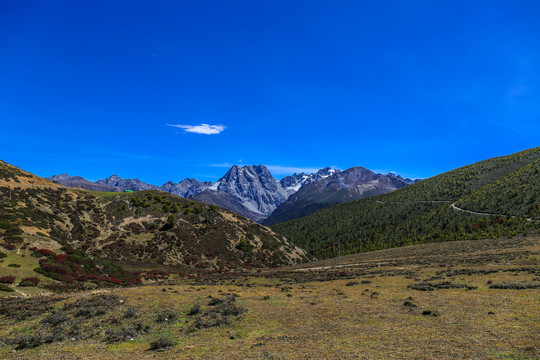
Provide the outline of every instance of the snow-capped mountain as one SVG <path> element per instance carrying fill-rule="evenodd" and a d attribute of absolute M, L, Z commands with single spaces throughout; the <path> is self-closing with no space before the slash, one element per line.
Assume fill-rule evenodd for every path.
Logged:
<path fill-rule="evenodd" d="M 406 181 L 394 175 L 387 175 L 377 174 L 369 170 L 362 167 L 354 167 L 341 171 L 336 171 L 332 175 L 326 176 L 306 184 L 293 194 L 272 213 L 263 223 L 267 225 L 271 225 L 276 223 L 294 219 L 304 216 L 331 205 L 359 199 L 365 197 L 389 192 L 403 187 L 409 185 Z"/>
<path fill-rule="evenodd" d="M 252 213 L 260 214 L 260 219 L 268 216 L 277 206 L 285 201 L 289 195 L 288 191 L 283 188 L 279 181 L 274 178 L 266 167 L 262 165 L 245 166 L 241 167 L 234 165 L 226 174 L 204 192 L 204 198 L 207 202 L 211 200 L 213 191 L 220 200 L 220 206 L 227 207 L 223 205 L 223 195 L 219 194 L 223 192 L 228 194 L 235 198 L 239 203 Z M 189 197 L 196 200 L 203 200 L 203 196 L 197 194 Z M 217 201 L 211 203 L 218 205 Z"/>
<path fill-rule="evenodd" d="M 308 174 L 303 173 L 299 174 L 294 173 L 293 175 L 287 176 L 281 179 L 280 183 L 285 189 L 291 195 L 299 190 L 303 185 L 326 178 L 326 177 L 331 176 L 340 171 L 329 167 L 324 168 L 319 170 L 316 173 Z"/>

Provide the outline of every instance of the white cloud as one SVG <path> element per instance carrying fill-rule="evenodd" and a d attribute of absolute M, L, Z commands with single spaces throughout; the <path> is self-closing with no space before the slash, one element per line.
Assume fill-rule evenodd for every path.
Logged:
<path fill-rule="evenodd" d="M 207 124 L 195 125 L 183 125 L 165 124 L 168 126 L 180 128 L 185 130 L 185 132 L 189 132 L 193 133 L 210 135 L 215 134 L 219 134 L 223 131 L 225 130 L 225 126 L 221 125 L 211 125 Z"/>
<path fill-rule="evenodd" d="M 228 168 L 232 167 L 235 164 L 226 163 L 222 163 L 220 164 L 210 164 L 209 166 L 213 167 L 217 167 Z"/>

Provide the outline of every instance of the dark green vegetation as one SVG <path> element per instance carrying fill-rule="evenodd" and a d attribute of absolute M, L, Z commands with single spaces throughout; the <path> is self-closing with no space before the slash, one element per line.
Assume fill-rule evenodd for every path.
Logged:
<path fill-rule="evenodd" d="M 303 218 L 275 225 L 273 229 L 318 258 L 336 257 L 340 247 L 342 254 L 347 254 L 414 244 L 454 240 L 466 240 L 503 237 L 538 231 L 540 227 L 540 182 L 539 178 L 540 160 L 540 147 L 505 156 L 486 160 L 435 176 L 390 193 L 330 207 Z M 493 215 L 478 215 L 467 211 L 489 213 Z M 536 221 L 527 221 L 531 217 Z"/>

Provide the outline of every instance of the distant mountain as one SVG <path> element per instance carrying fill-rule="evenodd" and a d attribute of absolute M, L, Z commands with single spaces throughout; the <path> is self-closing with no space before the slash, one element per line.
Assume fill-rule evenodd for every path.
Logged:
<path fill-rule="evenodd" d="M 397 178 L 407 183 L 408 184 L 412 184 L 417 182 L 421 180 L 422 179 L 416 179 L 404 178 L 400 175 L 398 175 L 394 173 L 391 172 L 386 175 L 391 176 L 392 176 Z"/>
<path fill-rule="evenodd" d="M 322 258 L 337 256 L 335 244 L 341 244 L 342 253 L 346 254 L 421 243 L 457 240 L 470 240 L 520 235 L 540 231 L 540 147 L 505 156 L 493 158 L 462 167 L 415 183 L 393 192 L 333 206 L 301 218 L 273 225 L 272 229 L 290 239 L 313 255 Z"/>
<path fill-rule="evenodd" d="M 125 189 L 136 191 L 153 189 L 151 190 L 159 190 L 159 186 L 148 184 L 143 182 L 138 179 L 124 179 L 116 175 L 113 175 L 105 179 L 97 180 L 96 183 L 97 184 L 105 185 Z"/>
<path fill-rule="evenodd" d="M 162 191 L 165 191 L 181 197 L 188 198 L 190 195 L 194 195 L 202 192 L 214 184 L 211 182 L 201 182 L 195 179 L 188 178 L 176 183 L 169 181 L 158 188 Z"/>
<path fill-rule="evenodd" d="M 303 173 L 299 174 L 294 173 L 294 174 L 283 178 L 280 182 L 282 186 L 290 195 L 295 193 L 303 186 L 309 183 L 320 180 L 340 172 L 339 170 L 333 169 L 329 167 L 324 168 L 319 170 L 316 173 L 308 174 Z"/>
<path fill-rule="evenodd" d="M 333 175 L 325 176 L 319 176 L 319 180 L 308 182 L 292 195 L 273 212 L 263 223 L 267 225 L 271 225 L 305 216 L 316 211 L 329 206 L 366 197 L 390 192 L 407 186 L 408 182 L 398 176 L 377 174 L 369 170 L 362 167 L 354 167 L 343 171 L 334 171 Z M 320 174 L 321 170 L 316 174 Z"/>
<path fill-rule="evenodd" d="M 83 178 L 84 177 L 76 176 L 72 177 L 67 174 L 61 174 L 45 178 L 47 179 L 64 186 L 74 188 L 80 188 L 88 190 L 98 191 L 115 192 L 123 191 L 123 188 L 119 187 L 96 183 L 90 181 Z"/>
<path fill-rule="evenodd" d="M 205 199 L 211 203 L 217 202 L 219 200 L 212 200 L 212 193 L 222 201 L 224 197 L 220 192 L 226 193 L 230 195 L 249 212 L 257 214 L 259 219 L 267 216 L 280 204 L 286 200 L 289 194 L 281 185 L 279 181 L 274 178 L 266 167 L 262 165 L 245 166 L 241 167 L 234 165 L 228 172 L 208 189 L 205 193 Z M 197 200 L 200 198 L 197 194 L 191 197 Z M 226 204 L 222 204 L 225 208 L 230 209 Z"/>

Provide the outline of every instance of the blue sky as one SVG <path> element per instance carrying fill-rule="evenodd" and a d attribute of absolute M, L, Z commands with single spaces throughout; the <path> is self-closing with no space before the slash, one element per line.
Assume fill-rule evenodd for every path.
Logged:
<path fill-rule="evenodd" d="M 423 178 L 490 157 L 504 155 L 540 145 L 540 3 L 536 1 L 261 1 L 79 1 L 0 1 L 0 158 L 43 177 L 64 172 L 94 180 L 116 174 L 157 184 L 192 177 L 202 180 L 216 180 L 233 164 L 266 164 L 277 178 L 292 172 L 331 166 L 343 169 L 353 166 Z"/>

